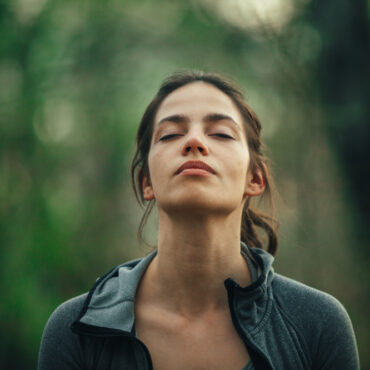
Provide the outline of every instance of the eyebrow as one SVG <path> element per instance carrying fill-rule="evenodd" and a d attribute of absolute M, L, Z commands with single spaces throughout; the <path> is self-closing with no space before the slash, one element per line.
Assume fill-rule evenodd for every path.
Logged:
<path fill-rule="evenodd" d="M 220 113 L 210 113 L 203 117 L 203 121 L 206 122 L 215 123 L 219 121 L 226 120 L 231 122 L 240 130 L 242 129 L 241 128 L 239 124 L 230 116 Z M 162 118 L 158 123 L 158 125 L 162 124 L 166 122 L 179 123 L 186 123 L 190 121 L 189 117 L 179 114 L 175 114 Z"/>

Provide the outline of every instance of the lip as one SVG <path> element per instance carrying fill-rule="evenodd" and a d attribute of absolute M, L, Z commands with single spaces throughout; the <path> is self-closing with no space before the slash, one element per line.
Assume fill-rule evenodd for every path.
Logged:
<path fill-rule="evenodd" d="M 199 175 L 202 172 L 206 171 L 212 174 L 216 173 L 212 167 L 201 161 L 188 161 L 184 163 L 176 170 L 175 175 L 179 175 L 182 171 L 187 170 L 199 170 L 197 171 L 186 171 L 190 174 L 197 174 L 199 171 Z"/>

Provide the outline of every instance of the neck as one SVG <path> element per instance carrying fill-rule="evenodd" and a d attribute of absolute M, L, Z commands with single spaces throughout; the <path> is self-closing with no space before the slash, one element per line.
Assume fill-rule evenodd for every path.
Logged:
<path fill-rule="evenodd" d="M 224 285 L 224 280 L 229 277 L 233 279 L 243 286 L 251 284 L 251 277 L 247 264 L 240 252 L 240 215 L 234 214 L 210 217 L 194 217 L 190 218 L 169 216 L 165 213 L 159 212 L 158 254 L 149 266 L 146 274 L 149 294 L 160 305 L 171 311 L 179 313 L 185 316 L 193 317 L 202 314 L 211 310 L 228 309 L 227 294 Z"/>

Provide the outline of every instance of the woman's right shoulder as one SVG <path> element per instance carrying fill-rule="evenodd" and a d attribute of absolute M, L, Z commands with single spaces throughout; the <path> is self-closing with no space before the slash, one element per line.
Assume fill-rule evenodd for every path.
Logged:
<path fill-rule="evenodd" d="M 84 294 L 71 298 L 59 305 L 53 312 L 48 320 L 45 329 L 49 326 L 60 326 L 61 323 L 65 327 L 67 323 L 71 325 L 75 321 L 81 311 L 85 301 L 88 293 L 84 293 Z"/>
<path fill-rule="evenodd" d="M 77 319 L 82 309 L 88 293 L 86 293 L 68 300 L 63 303 L 56 308 L 47 321 L 43 334 L 40 347 L 38 366 L 38 370 L 49 369 L 78 369 L 82 368 L 82 350 L 78 336 L 72 332 L 71 327 L 72 323 Z"/>

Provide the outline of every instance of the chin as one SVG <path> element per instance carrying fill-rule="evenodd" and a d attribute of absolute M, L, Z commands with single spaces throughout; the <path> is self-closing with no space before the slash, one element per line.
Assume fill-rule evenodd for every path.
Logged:
<path fill-rule="evenodd" d="M 214 214 L 229 214 L 235 211 L 239 205 L 234 202 L 226 201 L 222 201 L 221 197 L 211 196 L 200 192 L 196 194 L 190 193 L 171 199 L 167 199 L 167 201 L 162 203 L 157 201 L 157 205 L 167 213 L 170 214 L 179 214 L 184 215 L 202 216 Z"/>

